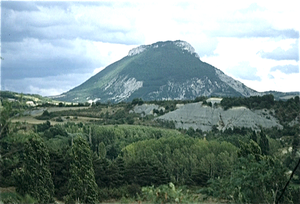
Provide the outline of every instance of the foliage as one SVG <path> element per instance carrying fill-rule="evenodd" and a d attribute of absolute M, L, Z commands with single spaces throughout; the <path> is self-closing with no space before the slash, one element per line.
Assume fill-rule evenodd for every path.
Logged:
<path fill-rule="evenodd" d="M 213 196 L 239 203 L 275 203 L 275 202 L 284 186 L 287 180 L 286 172 L 287 170 L 278 158 L 260 155 L 260 148 L 252 139 L 250 145 L 243 144 L 239 152 L 239 159 L 234 168 L 230 176 L 221 177 L 210 180 L 210 188 Z M 284 203 L 289 203 L 291 198 L 289 190 L 281 201 Z"/>
<path fill-rule="evenodd" d="M 172 195 L 167 183 L 171 182 L 178 186 L 186 185 L 188 189 L 206 189 L 202 193 L 231 202 L 257 202 L 260 198 L 264 202 L 273 202 L 282 190 L 282 186 L 287 179 L 287 172 L 293 169 L 299 158 L 299 126 L 295 117 L 299 111 L 299 102 L 296 97 L 285 101 L 274 101 L 269 112 L 280 119 L 283 125 L 283 130 L 277 128 L 263 129 L 259 134 L 248 128 L 236 128 L 220 131 L 203 132 L 192 128 L 185 130 L 169 130 L 175 127 L 174 123 L 164 124 L 152 121 L 154 116 L 141 118 L 138 114 L 127 114 L 132 108 L 132 103 L 108 104 L 96 103 L 90 108 L 49 112 L 50 118 L 84 116 L 100 118 L 99 122 L 67 122 L 55 125 L 48 121 L 35 125 L 24 123 L 10 123 L 11 118 L 20 112 L 20 106 L 16 103 L 7 103 L 3 100 L 1 111 L 1 124 L 7 123 L 7 131 L 1 126 L 3 133 L 0 139 L 0 183 L 1 187 L 15 186 L 22 195 L 7 197 L 6 202 L 38 202 L 49 194 L 43 192 L 39 198 L 30 191 L 47 191 L 42 189 L 28 188 L 31 179 L 26 179 L 25 175 L 36 175 L 32 180 L 40 186 L 43 179 L 53 183 L 52 197 L 69 202 L 77 202 L 76 197 L 71 197 L 72 187 L 80 186 L 84 179 L 77 179 L 85 172 L 90 179 L 94 173 L 95 182 L 86 182 L 92 188 L 90 198 L 93 202 L 113 200 L 132 202 L 151 194 L 142 193 L 142 189 L 151 188 Z M 288 203 L 292 199 L 294 203 L 298 200 L 300 177 L 299 168 L 295 173 L 290 185 L 281 202 Z M 194 101 L 154 101 L 153 103 L 165 108 L 166 112 L 174 110 L 178 103 L 189 103 Z M 39 155 L 48 160 L 48 164 L 40 168 L 34 167 L 38 160 L 36 151 L 45 152 Z M 77 148 L 81 159 L 75 160 L 74 147 L 79 135 L 83 141 L 81 146 Z M 182 202 L 197 202 L 197 200 L 190 200 L 194 195 L 184 189 L 180 193 L 185 196 Z M 136 125 L 119 125 L 132 122 L 136 124 L 151 125 L 159 125 L 166 128 L 151 127 Z M 152 201 L 164 202 L 164 198 L 153 194 Z M 35 138 L 37 150 L 31 147 L 30 138 Z M 260 102 L 256 104 L 252 103 L 252 108 L 267 105 Z M 198 97 L 197 101 L 207 100 L 205 97 Z M 88 159 L 83 159 L 84 155 L 90 155 Z M 257 100 L 264 100 L 267 98 L 258 97 Z M 47 172 L 51 173 L 51 180 Z M 91 170 L 86 170 L 88 165 Z"/>
<path fill-rule="evenodd" d="M 32 204 L 37 203 L 37 200 L 32 197 L 31 196 L 27 194 L 24 196 L 22 196 L 17 193 L 5 193 L 1 192 L 1 196 L 0 197 L 3 204 L 16 204 L 21 203 Z"/>
<path fill-rule="evenodd" d="M 140 198 L 142 201 L 146 201 L 156 203 L 182 203 L 195 202 L 195 201 L 188 191 L 184 191 L 183 189 L 177 188 L 175 186 L 171 181 L 168 185 L 163 185 L 156 187 L 152 186 L 144 187 L 142 188 L 142 192 Z"/>
<path fill-rule="evenodd" d="M 34 198 L 40 203 L 50 203 L 54 202 L 53 195 L 54 188 L 50 171 L 49 170 L 49 156 L 47 148 L 42 140 L 39 136 L 34 135 L 25 143 L 23 165 L 21 169 L 18 169 L 14 171 L 16 190 L 17 192 L 24 196 L 28 194 Z"/>
<path fill-rule="evenodd" d="M 11 118 L 14 116 L 15 112 L 12 107 L 12 104 L 7 101 L 2 101 L 2 107 L 0 102 L 0 138 L 3 138 L 9 134 L 9 126 Z"/>
<path fill-rule="evenodd" d="M 76 202 L 83 203 L 97 203 L 97 185 L 95 181 L 94 170 L 92 164 L 92 157 L 90 149 L 87 142 L 81 137 L 78 137 L 74 139 L 70 155 L 71 159 L 70 170 L 70 176 L 68 184 L 68 194 L 66 197 L 66 203 L 72 203 Z"/>
<path fill-rule="evenodd" d="M 36 132 L 43 132 L 50 128 L 51 126 L 50 120 L 49 122 L 48 119 L 45 123 L 39 124 L 36 125 Z"/>
<path fill-rule="evenodd" d="M 135 182 L 141 185 L 161 185 L 156 181 L 160 181 L 164 178 L 166 181 L 170 181 L 176 184 L 194 184 L 205 183 L 205 180 L 199 181 L 199 176 L 194 173 L 196 169 L 204 174 L 203 180 L 204 179 L 222 175 L 226 172 L 230 172 L 236 156 L 235 157 L 236 148 L 229 143 L 225 142 L 220 143 L 215 141 L 207 142 L 209 141 L 195 139 L 188 137 L 180 136 L 174 137 L 164 137 L 157 140 L 151 139 L 137 142 L 129 145 L 122 150 L 123 157 L 127 167 L 131 172 L 135 172 L 128 178 L 128 182 Z M 156 171 L 164 171 L 166 175 L 161 178 L 157 178 L 158 172 L 153 177 L 152 173 L 155 171 L 150 169 L 156 165 Z M 144 175 L 142 177 L 137 175 Z"/>
<path fill-rule="evenodd" d="M 134 105 L 142 105 L 144 103 L 142 99 L 140 98 L 136 98 L 132 100 L 131 104 Z"/>
<path fill-rule="evenodd" d="M 116 158 L 121 151 L 121 149 L 132 143 L 144 140 L 153 138 L 158 139 L 163 137 L 167 137 L 173 135 L 180 135 L 181 133 L 177 131 L 158 128 L 149 127 L 141 126 L 129 126 L 125 125 L 111 126 L 100 126 L 93 125 L 91 128 L 92 145 L 91 146 L 92 151 L 97 152 L 98 150 L 98 145 L 102 142 L 104 143 L 106 150 L 106 157 L 110 159 Z M 84 133 L 89 135 L 89 129 L 85 129 Z"/>
<path fill-rule="evenodd" d="M 269 145 L 269 141 L 264 132 L 262 131 L 261 130 L 260 135 L 259 145 L 261 149 L 263 155 L 268 155 L 269 153 L 270 148 Z"/>
<path fill-rule="evenodd" d="M 226 110 L 235 106 L 245 106 L 250 109 L 274 109 L 276 118 L 278 118 L 281 124 L 286 124 L 287 122 L 291 122 L 292 120 L 296 118 L 300 111 L 300 107 L 299 96 L 295 96 L 294 98 L 289 99 L 285 102 L 280 100 L 275 102 L 273 94 L 267 94 L 269 95 L 257 96 L 253 96 L 246 98 L 238 97 L 240 98 L 234 98 L 224 97 L 221 102 L 220 105 Z"/>
<path fill-rule="evenodd" d="M 269 95 L 257 96 L 252 96 L 248 98 L 240 97 L 232 98 L 224 97 L 220 103 L 222 107 L 226 110 L 233 107 L 234 106 L 245 106 L 250 109 L 263 109 L 265 108 L 270 109 L 274 103 L 274 96 L 270 94 Z"/>
<path fill-rule="evenodd" d="M 42 114 L 42 115 L 36 117 L 37 119 L 42 120 L 48 120 L 52 118 L 53 117 L 53 113 L 48 112 L 48 110 L 45 110 Z"/>

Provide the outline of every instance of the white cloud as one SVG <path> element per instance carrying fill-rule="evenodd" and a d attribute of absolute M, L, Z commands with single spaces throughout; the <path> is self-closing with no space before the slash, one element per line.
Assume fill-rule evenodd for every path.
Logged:
<path fill-rule="evenodd" d="M 227 69 L 227 74 L 229 74 L 239 79 L 257 81 L 261 81 L 261 78 L 257 75 L 257 71 L 258 71 L 256 67 L 252 67 L 249 63 L 250 62 L 241 61 L 237 66 Z"/>
<path fill-rule="evenodd" d="M 291 44 L 286 46 L 278 47 L 274 49 L 270 52 L 260 51 L 259 53 L 261 57 L 266 58 L 278 60 L 292 60 L 299 61 L 299 40 L 297 39 Z"/>
<path fill-rule="evenodd" d="M 273 90 L 277 91 L 286 92 L 299 91 L 299 84 L 300 74 L 298 73 L 288 74 L 288 75 L 281 72 L 277 70 L 276 72 L 272 72 L 271 76 L 267 76 L 265 77 L 259 82 L 247 80 L 241 80 L 241 82 L 250 87 L 260 92 Z"/>
<path fill-rule="evenodd" d="M 283 65 L 281 65 L 273 67 L 272 67 L 270 71 L 273 72 L 278 70 L 282 72 L 283 73 L 288 74 L 295 73 L 299 73 L 299 65 L 293 65 L 290 64 L 286 65 L 281 66 Z"/>
<path fill-rule="evenodd" d="M 5 84 L 3 88 L 4 90 L 8 90 L 25 93 L 35 94 L 39 94 L 43 96 L 46 96 L 57 95 L 67 91 L 79 85 L 85 81 L 93 75 L 90 74 L 66 74 L 62 75 L 45 77 L 25 78 L 21 79 L 8 79 L 6 84 Z"/>

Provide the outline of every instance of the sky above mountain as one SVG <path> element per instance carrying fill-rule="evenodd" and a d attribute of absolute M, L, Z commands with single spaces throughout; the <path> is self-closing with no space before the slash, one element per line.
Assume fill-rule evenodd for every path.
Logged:
<path fill-rule="evenodd" d="M 195 1 L 139 1 L 95 1 L 89 2 L 79 1 L 75 2 L 67 1 L 1 1 L 1 66 L 1 90 L 7 90 L 26 93 L 34 93 L 46 96 L 60 94 L 79 85 L 110 64 L 126 56 L 131 49 L 144 44 L 151 44 L 158 41 L 177 40 L 183 40 L 191 44 L 199 55 L 201 60 L 215 66 L 226 74 L 240 81 L 249 87 L 258 91 L 264 91 L 273 90 L 286 92 L 293 91 L 300 91 L 299 56 L 299 28 L 298 1 L 293 1 Z"/>

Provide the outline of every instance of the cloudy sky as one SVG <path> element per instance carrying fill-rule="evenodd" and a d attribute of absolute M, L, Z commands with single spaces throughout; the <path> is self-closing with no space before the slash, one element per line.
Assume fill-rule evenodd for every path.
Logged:
<path fill-rule="evenodd" d="M 140 45 L 170 40 L 184 40 L 191 44 L 199 55 L 201 60 L 211 64 L 230 76 L 242 82 L 249 87 L 259 91 L 273 90 L 286 92 L 293 91 L 300 91 L 299 56 L 299 5 L 297 1 L 229 1 L 202 1 L 198 0 L 192 1 L 157 1 L 95 1 L 91 2 L 51 1 L 1 1 L 1 8 L 1 73 L 1 89 L 26 93 L 34 93 L 46 96 L 60 94 L 80 84 L 110 64 L 126 56 L 129 50 Z"/>

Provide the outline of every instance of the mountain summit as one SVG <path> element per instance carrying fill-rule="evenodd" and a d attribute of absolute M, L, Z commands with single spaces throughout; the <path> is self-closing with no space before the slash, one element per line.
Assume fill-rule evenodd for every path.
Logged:
<path fill-rule="evenodd" d="M 56 98 L 60 100 L 74 102 L 83 102 L 88 100 L 105 102 L 109 101 L 113 102 L 130 101 L 135 98 L 141 98 L 144 100 L 172 100 L 193 99 L 198 96 L 247 96 L 258 95 L 257 92 L 247 87 L 240 82 L 226 75 L 220 70 L 200 60 L 200 58 L 193 47 L 189 43 L 182 41 L 168 41 L 164 42 L 159 42 L 149 45 L 143 45 L 129 51 L 128 55 L 120 60 L 108 66 L 103 70 L 86 81 L 86 82 Z"/>

